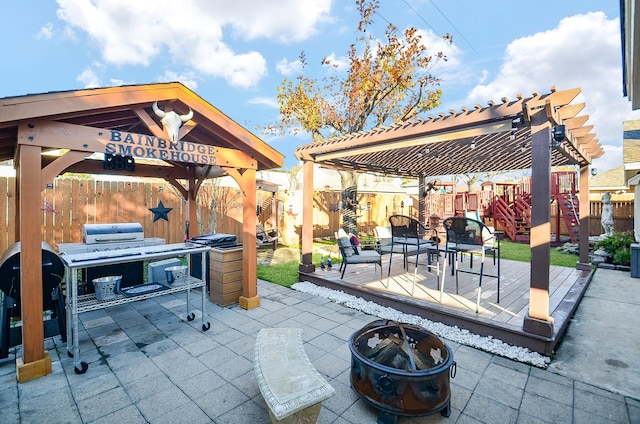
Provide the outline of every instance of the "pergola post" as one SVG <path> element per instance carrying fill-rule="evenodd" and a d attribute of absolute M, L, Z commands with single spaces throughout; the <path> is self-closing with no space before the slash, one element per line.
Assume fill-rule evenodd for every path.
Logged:
<path fill-rule="evenodd" d="M 430 224 L 427 222 L 427 218 L 425 212 L 425 198 L 423 195 L 425 187 L 425 176 L 419 176 L 418 181 L 418 220 L 427 227 Z"/>
<path fill-rule="evenodd" d="M 51 359 L 48 352 L 44 350 L 44 339 L 42 273 L 42 242 L 41 237 L 42 215 L 40 207 L 41 203 L 41 185 L 42 181 L 41 162 L 41 147 L 21 144 L 18 156 L 19 194 L 20 234 L 20 278 L 22 333 L 23 346 L 22 351 L 22 357 L 16 359 L 17 378 L 21 383 L 52 373 Z"/>
<path fill-rule="evenodd" d="M 303 161 L 303 197 L 302 220 L 302 261 L 299 267 L 299 272 L 309 273 L 315 271 L 315 266 L 312 261 L 313 245 L 313 184 L 314 162 L 310 161 Z"/>
<path fill-rule="evenodd" d="M 523 331 L 547 337 L 553 334 L 553 319 L 549 314 L 549 283 L 551 228 L 550 216 L 551 180 L 551 137 L 550 124 L 543 107 L 531 116 L 532 180 L 532 197 L 530 243 L 531 252 L 530 275 L 530 296 L 528 316 L 524 317 Z"/>
<path fill-rule="evenodd" d="M 589 271 L 591 270 L 591 265 L 589 261 L 589 243 L 590 221 L 589 179 L 589 165 L 580 166 L 579 183 L 579 218 L 580 222 L 579 247 L 579 260 L 576 267 L 578 270 Z"/>

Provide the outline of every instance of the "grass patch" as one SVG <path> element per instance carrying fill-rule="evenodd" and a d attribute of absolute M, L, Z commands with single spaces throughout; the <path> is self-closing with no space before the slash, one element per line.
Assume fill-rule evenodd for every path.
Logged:
<path fill-rule="evenodd" d="M 299 257 L 300 247 L 281 247 L 274 251 L 267 251 L 259 252 L 257 272 L 257 278 L 272 282 L 289 288 L 294 284 L 299 282 L 298 273 L 300 261 Z M 530 262 L 531 258 L 531 252 L 529 244 L 523 243 L 517 243 L 509 241 L 501 241 L 501 258 L 503 259 Z M 551 265 L 560 266 L 564 266 L 574 268 L 579 258 L 577 255 L 565 253 L 560 251 L 555 248 L 551 248 L 550 257 Z M 323 242 L 319 243 L 314 243 L 314 252 L 312 256 L 312 262 L 317 265 L 320 263 L 321 255 L 316 250 L 322 246 L 333 246 L 336 242 Z M 334 260 L 335 266 L 339 267 L 339 261 Z M 273 255 L 269 260 L 268 255 Z"/>
<path fill-rule="evenodd" d="M 531 262 L 531 252 L 529 244 L 525 243 L 517 243 L 505 240 L 501 240 L 501 258 L 503 259 L 527 262 Z M 579 259 L 578 255 L 571 254 L 562 252 L 557 249 L 552 247 L 550 253 L 550 264 L 556 266 L 575 267 Z"/>

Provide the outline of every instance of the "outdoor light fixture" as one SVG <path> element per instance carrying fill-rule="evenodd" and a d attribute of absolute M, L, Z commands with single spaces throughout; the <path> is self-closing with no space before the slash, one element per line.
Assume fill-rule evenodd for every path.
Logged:
<path fill-rule="evenodd" d="M 597 174 L 597 168 L 591 168 L 590 172 L 592 176 L 596 176 Z"/>
<path fill-rule="evenodd" d="M 554 146 L 555 145 L 559 145 L 562 141 L 566 140 L 566 132 L 565 125 L 557 125 L 553 130 L 553 139 L 555 142 Z"/>
<path fill-rule="evenodd" d="M 470 146 L 470 147 L 472 150 L 475 149 L 476 146 L 475 141 L 476 140 L 472 140 Z"/>
<path fill-rule="evenodd" d="M 526 145 L 524 142 L 521 147 L 521 151 L 522 153 L 526 152 Z"/>

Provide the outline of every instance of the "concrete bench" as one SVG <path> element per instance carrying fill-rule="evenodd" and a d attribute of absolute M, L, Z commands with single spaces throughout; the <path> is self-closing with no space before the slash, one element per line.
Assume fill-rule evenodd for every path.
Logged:
<path fill-rule="evenodd" d="M 322 402 L 335 394 L 334 388 L 325 381 L 309 360 L 303 347 L 302 330 L 295 328 L 269 328 L 260 330 L 256 341 L 254 353 L 254 370 L 259 387 L 268 407 L 272 423 L 316 423 L 322 406 Z"/>

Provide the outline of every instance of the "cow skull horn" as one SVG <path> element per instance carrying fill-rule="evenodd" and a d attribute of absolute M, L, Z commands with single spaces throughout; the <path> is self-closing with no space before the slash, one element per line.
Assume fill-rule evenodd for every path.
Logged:
<path fill-rule="evenodd" d="M 158 117 L 163 118 L 165 117 L 166 113 L 160 109 L 159 108 L 156 100 L 153 105 L 152 107 L 154 112 Z"/>
<path fill-rule="evenodd" d="M 193 118 L 193 112 L 190 108 L 189 110 L 189 113 L 185 115 L 181 115 L 180 117 L 182 122 L 186 122 Z"/>

